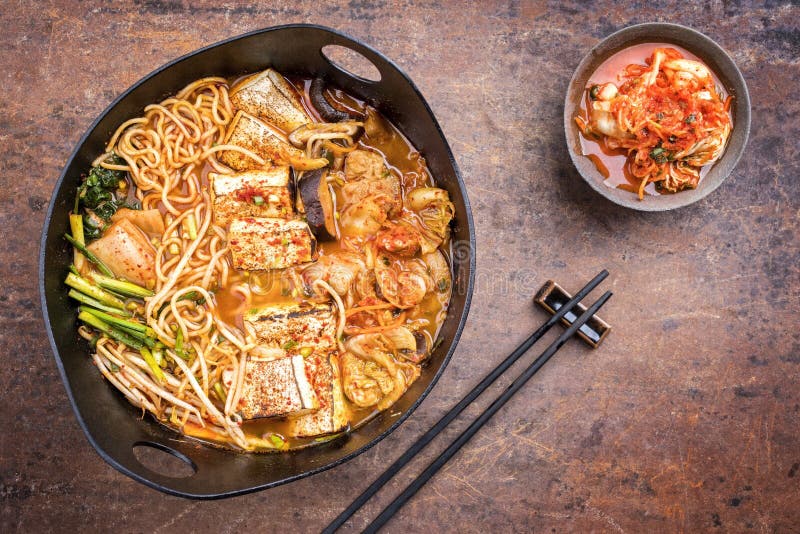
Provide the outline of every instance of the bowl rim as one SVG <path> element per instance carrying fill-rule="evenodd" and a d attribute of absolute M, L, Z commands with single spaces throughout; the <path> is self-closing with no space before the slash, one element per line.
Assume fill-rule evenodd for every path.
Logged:
<path fill-rule="evenodd" d="M 447 367 L 458 345 L 469 315 L 474 288 L 476 264 L 476 237 L 471 205 L 466 187 L 451 148 L 437 119 L 430 106 L 415 83 L 396 63 L 363 41 L 336 29 L 316 24 L 294 23 L 266 27 L 229 37 L 193 50 L 161 65 L 139 79 L 117 96 L 90 124 L 75 144 L 62 169 L 52 191 L 44 221 L 39 245 L 38 264 L 38 284 L 42 317 L 52 353 L 73 411 L 86 439 L 102 459 L 119 472 L 149 487 L 168 494 L 191 499 L 210 500 L 248 494 L 295 481 L 336 467 L 360 455 L 376 445 L 392 433 L 411 416 L 436 385 Z M 225 491 L 213 494 L 188 492 L 174 489 L 149 479 L 133 471 L 119 461 L 97 442 L 80 412 L 53 333 L 46 293 L 46 271 L 45 266 L 48 238 L 52 220 L 56 213 L 56 198 L 66 179 L 70 166 L 92 133 L 104 117 L 132 92 L 159 74 L 187 59 L 223 45 L 271 32 L 296 28 L 319 30 L 356 43 L 392 67 L 418 97 L 434 128 L 443 141 L 458 189 L 462 195 L 465 209 L 459 224 L 466 226 L 469 247 L 467 262 L 468 270 L 462 310 L 447 351 L 428 385 L 402 414 L 398 416 L 388 427 L 364 445 L 326 464 L 311 467 L 295 475 L 245 488 Z M 327 58 L 332 67 L 341 71 L 342 67 Z M 245 453 L 224 449 L 231 455 L 241 455 Z M 369 84 L 379 83 L 369 79 Z M 299 451 L 290 451 L 285 454 L 291 454 Z M 355 78 L 359 77 L 354 74 L 348 73 Z"/>
<path fill-rule="evenodd" d="M 582 59 L 571 77 L 564 99 L 564 131 L 567 148 L 575 170 L 591 188 L 608 200 L 618 205 L 638 211 L 666 211 L 687 206 L 700 200 L 716 190 L 733 172 L 745 150 L 749 136 L 751 117 L 751 102 L 746 81 L 730 54 L 711 38 L 697 30 L 680 24 L 661 22 L 645 22 L 624 27 L 610 34 L 594 45 Z M 726 90 L 735 95 L 735 123 L 722 156 L 712 166 L 697 188 L 673 194 L 656 196 L 648 195 L 642 200 L 632 193 L 605 185 L 602 176 L 593 164 L 575 148 L 574 141 L 580 142 L 580 133 L 574 123 L 576 108 L 572 101 L 578 86 L 582 95 L 586 83 L 597 67 L 613 55 L 630 46 L 645 43 L 671 43 L 686 49 L 699 57 L 706 63 L 718 63 L 718 69 L 711 69 L 718 77 L 723 68 L 730 74 Z M 713 172 L 724 165 L 728 169 L 723 173 L 716 173 L 709 179 Z M 649 39 L 644 34 L 668 32 Z M 686 43 L 678 38 L 683 35 L 694 43 Z"/>

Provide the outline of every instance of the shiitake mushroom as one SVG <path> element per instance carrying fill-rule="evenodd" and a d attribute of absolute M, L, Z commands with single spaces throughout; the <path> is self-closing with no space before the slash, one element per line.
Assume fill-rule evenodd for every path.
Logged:
<path fill-rule="evenodd" d="M 309 95 L 311 102 L 314 107 L 325 121 L 330 123 L 351 120 L 359 120 L 363 118 L 360 114 L 353 112 L 347 112 L 334 108 L 327 99 L 324 94 L 325 82 L 322 77 L 316 77 L 312 82 L 309 89 Z"/>
<path fill-rule="evenodd" d="M 318 240 L 336 240 L 336 229 L 333 200 L 327 181 L 327 168 L 302 173 L 299 177 L 297 187 L 302 204 L 304 208 L 308 224 L 313 233 Z"/>

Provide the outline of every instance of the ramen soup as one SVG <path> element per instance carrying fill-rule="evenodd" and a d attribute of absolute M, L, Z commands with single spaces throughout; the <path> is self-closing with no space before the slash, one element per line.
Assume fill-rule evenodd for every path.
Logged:
<path fill-rule="evenodd" d="M 281 451 L 326 441 L 353 428 L 395 403 L 418 377 L 446 315 L 451 289 L 451 274 L 447 252 L 454 209 L 446 191 L 436 187 L 424 158 L 392 124 L 373 108 L 318 79 L 288 78 L 272 69 L 237 79 L 207 78 L 197 80 L 173 96 L 144 108 L 143 115 L 121 124 L 78 187 L 67 239 L 74 247 L 74 261 L 66 280 L 70 296 L 78 302 L 79 334 L 91 344 L 91 356 L 100 374 L 136 407 L 187 436 L 245 451 Z"/>
<path fill-rule="evenodd" d="M 582 153 L 592 160 L 608 186 L 621 188 L 638 195 L 671 193 L 696 188 L 702 177 L 723 154 L 732 126 L 729 110 L 732 98 L 723 90 L 718 79 L 700 60 L 687 51 L 673 45 L 647 43 L 629 47 L 610 57 L 593 73 L 586 88 L 584 104 L 575 120 L 582 133 L 581 141 Z"/>

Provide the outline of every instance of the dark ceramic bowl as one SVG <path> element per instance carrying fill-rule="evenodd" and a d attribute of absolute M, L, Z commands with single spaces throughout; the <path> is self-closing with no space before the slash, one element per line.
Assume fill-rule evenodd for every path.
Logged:
<path fill-rule="evenodd" d="M 57 364 L 77 418 L 88 439 L 102 458 L 119 471 L 160 491 L 191 498 L 219 498 L 255 491 L 311 475 L 351 459 L 387 436 L 412 413 L 436 383 L 456 347 L 468 313 L 475 271 L 474 232 L 467 194 L 447 142 L 430 108 L 411 80 L 387 58 L 371 48 L 337 31 L 313 25 L 291 25 L 256 31 L 198 50 L 167 64 L 140 80 L 113 102 L 90 127 L 67 162 L 50 202 L 41 243 L 39 266 L 40 287 L 45 323 Z M 64 282 L 73 253 L 63 238 L 77 185 L 118 125 L 133 117 L 140 116 L 144 107 L 180 90 L 191 81 L 207 76 L 235 76 L 264 69 L 271 66 L 282 72 L 323 76 L 329 82 L 369 102 L 393 122 L 424 155 L 438 186 L 446 189 L 457 209 L 453 227 L 453 292 L 448 313 L 440 331 L 440 343 L 433 351 L 421 376 L 394 405 L 351 433 L 326 444 L 281 454 L 244 454 L 208 446 L 180 435 L 146 417 L 101 377 L 89 356 L 90 347 L 76 332 L 76 305 L 68 299 Z M 327 59 L 322 49 L 330 45 L 347 48 L 363 56 L 377 69 L 379 79 L 375 82 L 349 73 Z M 189 475 L 179 479 L 172 471 L 152 468 L 167 462 L 141 463 L 139 449 L 164 451 L 189 465 Z"/>
<path fill-rule="evenodd" d="M 614 33 L 592 48 L 580 63 L 571 80 L 565 100 L 564 123 L 568 149 L 573 162 L 579 173 L 594 190 L 614 203 L 630 208 L 643 211 L 663 211 L 681 207 L 694 203 L 712 192 L 730 175 L 744 151 L 750 128 L 750 99 L 745 81 L 731 57 L 716 43 L 706 36 L 692 29 L 680 25 L 665 23 L 646 23 L 628 27 Z M 732 113 L 733 128 L 724 153 L 701 180 L 696 189 L 682 191 L 676 194 L 646 195 L 642 201 L 633 193 L 605 185 L 603 177 L 592 162 L 582 154 L 579 129 L 574 120 L 584 97 L 584 91 L 591 76 L 602 63 L 616 53 L 633 45 L 643 43 L 666 43 L 678 45 L 692 53 L 705 63 L 718 78 L 728 93 L 733 96 Z"/>

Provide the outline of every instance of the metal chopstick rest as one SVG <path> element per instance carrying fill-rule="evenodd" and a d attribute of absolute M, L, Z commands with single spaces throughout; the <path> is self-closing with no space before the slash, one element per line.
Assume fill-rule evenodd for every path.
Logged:
<path fill-rule="evenodd" d="M 549 280 L 540 288 L 533 301 L 552 315 L 558 312 L 573 297 L 564 289 L 553 280 Z M 578 330 L 577 335 L 592 348 L 597 348 L 609 333 L 612 326 L 595 314 Z M 574 311 L 570 310 L 560 319 L 566 328 L 573 324 L 579 315 L 587 310 L 583 304 L 579 303 L 574 306 Z"/>

